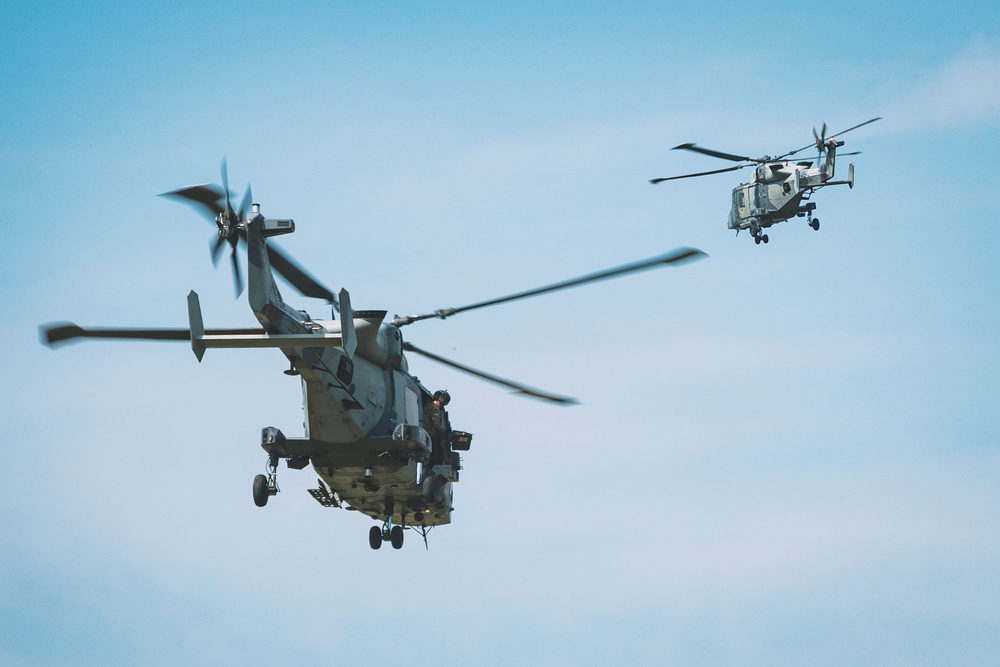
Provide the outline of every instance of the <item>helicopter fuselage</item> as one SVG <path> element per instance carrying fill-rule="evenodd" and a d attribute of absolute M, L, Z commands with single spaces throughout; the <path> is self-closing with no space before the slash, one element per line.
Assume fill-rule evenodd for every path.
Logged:
<path fill-rule="evenodd" d="M 305 312 L 292 309 L 283 302 L 272 275 L 265 246 L 266 220 L 258 213 L 246 223 L 249 264 L 249 302 L 267 336 L 316 336 L 317 346 L 280 347 L 292 366 L 287 373 L 300 376 L 302 384 L 305 438 L 288 438 L 273 426 L 262 429 L 262 444 L 275 467 L 278 458 L 287 459 L 289 467 L 301 468 L 310 462 L 323 483 L 309 492 L 324 506 L 349 508 L 390 524 L 434 526 L 450 523 L 452 488 L 461 466 L 457 448 L 468 449 L 470 434 L 452 431 L 443 406 L 433 405 L 433 395 L 408 372 L 399 328 L 383 321 L 386 311 L 352 311 L 346 290 L 340 293 L 341 320 L 315 321 Z M 340 337 L 340 346 L 320 345 L 318 341 Z"/>
<path fill-rule="evenodd" d="M 694 143 L 686 143 L 675 146 L 672 150 L 683 150 L 737 163 L 733 166 L 694 173 L 650 179 L 651 184 L 730 172 L 753 166 L 755 171 L 749 181 L 733 189 L 727 228 L 737 231 L 748 230 L 757 244 L 768 242 L 768 235 L 762 230 L 793 217 L 808 216 L 808 224 L 814 230 L 819 230 L 819 220 L 811 215 L 817 206 L 813 202 L 805 203 L 816 190 L 831 185 L 847 185 L 853 188 L 854 176 L 854 165 L 850 164 L 847 180 L 833 181 L 837 149 L 845 144 L 833 136 L 827 137 L 827 126 L 824 121 L 821 133 L 812 128 L 815 142 L 774 157 L 768 156 L 757 158 L 702 147 Z M 790 156 L 807 149 L 814 145 L 818 152 L 817 167 L 813 167 L 813 162 L 790 160 Z M 878 121 L 882 117 L 876 117 L 842 131 L 841 135 Z"/>
<path fill-rule="evenodd" d="M 728 228 L 737 231 L 749 230 L 756 238 L 762 229 L 797 216 L 810 215 L 815 208 L 813 203 L 804 204 L 815 190 L 828 185 L 842 184 L 831 180 L 834 176 L 837 146 L 844 144 L 831 139 L 827 145 L 827 156 L 822 167 L 812 167 L 812 162 L 804 161 L 795 162 L 787 161 L 764 162 L 756 166 L 750 182 L 738 185 L 732 192 L 732 204 L 728 220 Z M 850 178 L 843 183 L 853 186 L 853 165 L 850 166 Z"/>

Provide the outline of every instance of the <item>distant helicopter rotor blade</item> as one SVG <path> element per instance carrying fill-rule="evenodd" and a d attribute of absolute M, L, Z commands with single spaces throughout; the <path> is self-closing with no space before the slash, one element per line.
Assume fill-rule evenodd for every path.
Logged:
<path fill-rule="evenodd" d="M 509 388 L 518 394 L 563 405 L 571 405 L 580 403 L 576 399 L 549 393 L 481 371 L 448 359 L 419 348 L 408 342 L 403 342 L 403 350 L 415 353 L 437 362 L 487 381 Z"/>
<path fill-rule="evenodd" d="M 859 128 L 882 119 L 882 117 L 877 117 L 868 120 L 842 131 L 831 134 L 831 137 L 842 135 Z M 816 142 L 812 143 L 774 158 L 774 160 L 781 160 L 808 148 L 816 146 Z M 813 132 L 815 137 L 816 133 L 814 128 Z M 824 122 L 824 129 L 826 125 Z"/>
<path fill-rule="evenodd" d="M 831 136 L 834 137 L 841 135 L 882 119 L 882 117 L 876 117 L 863 122 L 845 130 L 838 132 L 833 133 Z"/>
<path fill-rule="evenodd" d="M 674 147 L 670 150 L 687 150 L 718 158 L 736 162 L 743 162 L 752 160 L 747 156 L 740 156 L 704 148 L 700 147 L 693 143 L 686 143 Z"/>
<path fill-rule="evenodd" d="M 652 179 L 648 182 L 652 184 L 657 184 L 666 181 L 683 179 L 728 172 L 738 170 L 752 165 L 754 163 L 748 163 L 720 169 L 703 172 L 694 173 L 676 176 Z"/>
<path fill-rule="evenodd" d="M 456 308 L 441 309 L 429 314 L 396 317 L 393 321 L 394 326 L 403 326 L 418 321 L 431 318 L 444 319 L 458 313 L 539 295 L 550 292 L 617 277 L 632 273 L 673 264 L 678 264 L 708 256 L 703 252 L 697 249 L 682 247 L 660 256 L 620 266 L 546 286 Z"/>

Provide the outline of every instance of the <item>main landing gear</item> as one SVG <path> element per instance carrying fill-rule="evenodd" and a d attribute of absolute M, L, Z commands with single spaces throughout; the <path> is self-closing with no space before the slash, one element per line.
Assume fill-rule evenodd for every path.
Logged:
<path fill-rule="evenodd" d="M 761 243 L 768 243 L 768 238 L 767 234 L 763 233 L 761 225 L 756 221 L 751 221 L 749 230 L 754 240 L 755 244 L 759 245 Z"/>
<path fill-rule="evenodd" d="M 277 494 L 280 491 L 277 485 L 276 476 L 278 464 L 278 456 L 274 454 L 270 454 L 268 460 L 268 475 L 259 474 L 254 478 L 253 485 L 253 498 L 256 506 L 263 507 L 267 504 L 268 498 Z"/>
<path fill-rule="evenodd" d="M 806 214 L 807 218 L 807 223 L 814 231 L 818 231 L 820 226 L 819 218 L 813 218 L 813 212 L 816 208 L 816 204 L 812 202 L 801 208 L 798 214 L 799 218 Z"/>
<path fill-rule="evenodd" d="M 403 546 L 404 537 L 403 526 L 397 525 L 392 526 L 387 523 L 382 527 L 372 526 L 369 532 L 369 542 L 372 549 L 379 549 L 384 541 L 390 542 L 394 549 L 399 549 Z"/>
<path fill-rule="evenodd" d="M 389 541 L 394 549 L 401 549 L 404 539 L 404 525 L 393 525 L 392 518 L 394 503 L 393 498 L 388 498 L 386 504 L 384 511 L 385 519 L 381 528 L 377 526 L 372 526 L 369 532 L 369 543 L 372 549 L 378 550 L 384 541 Z M 405 524 L 405 514 L 403 520 Z"/>

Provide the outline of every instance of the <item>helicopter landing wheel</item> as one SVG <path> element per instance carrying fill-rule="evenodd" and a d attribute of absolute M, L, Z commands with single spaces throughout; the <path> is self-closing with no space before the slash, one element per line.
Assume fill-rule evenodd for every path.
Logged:
<path fill-rule="evenodd" d="M 382 530 L 377 526 L 371 526 L 369 533 L 369 542 L 372 549 L 377 550 L 381 547 L 383 539 L 382 534 Z"/>
<path fill-rule="evenodd" d="M 256 506 L 261 507 L 265 506 L 269 497 L 268 480 L 266 476 L 262 474 L 258 474 L 254 479 L 253 484 L 253 498 Z"/>
<path fill-rule="evenodd" d="M 403 527 L 398 525 L 391 527 L 390 536 L 391 544 L 394 549 L 399 549 L 402 547 L 404 539 Z"/>
<path fill-rule="evenodd" d="M 820 223 L 818 218 L 814 218 L 809 224 L 809 225 L 814 231 L 818 231 L 820 227 Z"/>
<path fill-rule="evenodd" d="M 767 234 L 765 234 L 760 237 L 762 242 L 765 244 L 767 244 L 769 240 L 769 239 Z"/>
<path fill-rule="evenodd" d="M 759 245 L 761 242 L 761 237 L 759 236 L 754 236 L 754 240 L 755 244 Z"/>

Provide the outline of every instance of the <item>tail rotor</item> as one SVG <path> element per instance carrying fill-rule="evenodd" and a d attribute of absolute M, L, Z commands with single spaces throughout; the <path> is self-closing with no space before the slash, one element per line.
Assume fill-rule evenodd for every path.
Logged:
<path fill-rule="evenodd" d="M 234 211 L 232 205 L 232 194 L 229 189 L 227 164 L 224 157 L 220 167 L 222 186 L 211 184 L 195 185 L 164 193 L 160 196 L 175 198 L 191 206 L 216 225 L 217 235 L 209 244 L 210 255 L 213 265 L 217 266 L 226 245 L 230 245 L 234 287 L 237 298 L 243 293 L 244 283 L 239 258 L 239 245 L 246 242 L 245 222 L 253 204 L 252 190 L 249 184 L 238 208 Z M 266 246 L 271 268 L 304 296 L 326 300 L 336 312 L 339 307 L 337 297 L 330 288 L 326 286 L 300 265 L 275 243 L 271 242 Z"/>
<path fill-rule="evenodd" d="M 827 123 L 824 120 L 822 127 L 821 132 L 817 133 L 815 126 L 812 129 L 817 150 L 820 155 L 824 152 L 826 144 Z"/>
<path fill-rule="evenodd" d="M 239 258 L 238 246 L 245 233 L 242 228 L 245 216 L 252 204 L 252 192 L 249 184 L 237 211 L 232 208 L 228 179 L 227 159 L 223 158 L 220 169 L 221 173 L 222 189 L 215 185 L 196 185 L 165 193 L 161 196 L 178 198 L 211 217 L 217 228 L 217 236 L 210 243 L 210 255 L 213 265 L 217 267 L 226 244 L 230 245 L 235 297 L 238 298 L 243 293 L 244 283 Z"/>

